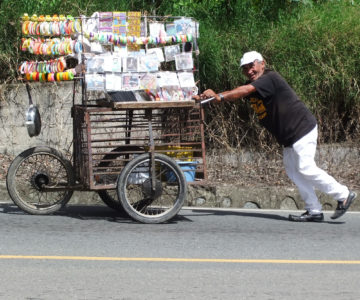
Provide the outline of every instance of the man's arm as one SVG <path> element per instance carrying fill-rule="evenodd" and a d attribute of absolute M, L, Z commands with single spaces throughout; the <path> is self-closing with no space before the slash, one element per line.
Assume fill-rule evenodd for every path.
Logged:
<path fill-rule="evenodd" d="M 197 100 L 202 100 L 213 97 L 215 98 L 216 102 L 227 101 L 234 101 L 241 98 L 245 97 L 250 94 L 256 91 L 256 89 L 253 85 L 249 84 L 241 86 L 229 91 L 225 91 L 221 93 L 216 94 L 213 90 L 209 89 L 205 91 L 200 96 L 194 97 L 196 101 Z"/>

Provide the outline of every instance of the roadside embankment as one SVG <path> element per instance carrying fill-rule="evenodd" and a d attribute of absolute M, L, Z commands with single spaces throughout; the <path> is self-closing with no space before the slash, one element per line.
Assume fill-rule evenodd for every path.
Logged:
<path fill-rule="evenodd" d="M 271 154 L 245 150 L 231 153 L 220 151 L 207 153 L 207 168 L 209 180 L 207 184 L 190 186 L 186 205 L 200 207 L 240 208 L 283 209 L 303 209 L 304 204 L 299 195 L 295 186 L 289 181 L 282 167 L 281 149 L 275 153 Z M 25 127 L 25 113 L 29 103 L 25 85 L 4 85 L 0 86 L 0 135 L 0 201 L 11 201 L 6 190 L 5 175 L 11 159 L 27 148 L 40 145 L 45 145 L 56 148 L 70 156 L 72 143 L 73 125 L 71 115 L 72 100 L 80 101 L 80 86 L 76 88 L 75 98 L 73 99 L 74 84 L 64 82 L 56 84 L 45 83 L 41 85 L 35 83 L 31 85 L 32 100 L 39 108 L 42 120 L 42 129 L 39 136 L 30 138 Z M 359 148 L 353 145 L 337 144 L 335 145 L 320 145 L 316 155 L 318 165 L 352 190 L 360 191 L 360 175 L 358 171 L 359 159 Z M 103 204 L 96 192 L 75 192 L 69 204 Z M 335 201 L 319 192 L 319 198 L 325 210 L 333 210 L 336 205 Z M 360 199 L 351 206 L 351 210 L 360 210 Z"/>

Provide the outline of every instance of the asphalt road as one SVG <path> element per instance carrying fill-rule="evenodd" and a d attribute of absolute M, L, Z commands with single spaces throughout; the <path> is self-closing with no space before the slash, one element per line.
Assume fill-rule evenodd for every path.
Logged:
<path fill-rule="evenodd" d="M 154 225 L 139 224 L 105 207 L 68 207 L 66 211 L 52 216 L 36 216 L 26 215 L 9 203 L 0 203 L 0 299 L 187 299 L 360 299 L 360 213 L 348 213 L 336 222 L 331 220 L 329 212 L 324 223 L 295 223 L 287 221 L 289 211 L 184 209 L 171 223 Z"/>

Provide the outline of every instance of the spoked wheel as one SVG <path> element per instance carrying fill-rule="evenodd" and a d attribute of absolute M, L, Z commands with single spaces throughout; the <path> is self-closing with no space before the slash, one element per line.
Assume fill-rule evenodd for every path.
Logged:
<path fill-rule="evenodd" d="M 35 147 L 26 150 L 17 156 L 11 164 L 8 170 L 6 181 L 8 191 L 11 198 L 16 205 L 24 211 L 31 214 L 43 215 L 53 213 L 65 205 L 71 198 L 73 191 L 65 189 L 69 186 L 75 183 L 74 173 L 71 164 L 61 153 L 54 149 L 49 147 Z M 52 191 L 51 188 L 57 188 Z"/>
<path fill-rule="evenodd" d="M 101 182 L 107 184 L 111 184 L 116 183 L 119 174 L 129 160 L 133 159 L 136 152 L 142 152 L 145 150 L 141 147 L 133 146 L 123 146 L 113 149 L 110 153 L 105 155 L 97 167 L 104 173 L 108 174 L 101 176 Z M 106 205 L 111 208 L 118 211 L 123 212 L 124 210 L 118 198 L 116 189 L 112 190 L 102 190 L 98 191 L 99 196 Z"/>
<path fill-rule="evenodd" d="M 155 154 L 154 160 L 155 164 L 154 172 L 155 176 L 154 181 L 151 177 L 151 161 L 149 152 L 137 157 L 128 163 L 120 174 L 117 183 L 117 190 L 118 196 L 126 213 L 135 220 L 144 223 L 160 223 L 168 221 L 176 215 L 182 207 L 187 195 L 187 185 L 185 177 L 181 169 L 174 160 L 165 155 L 159 154 Z"/>

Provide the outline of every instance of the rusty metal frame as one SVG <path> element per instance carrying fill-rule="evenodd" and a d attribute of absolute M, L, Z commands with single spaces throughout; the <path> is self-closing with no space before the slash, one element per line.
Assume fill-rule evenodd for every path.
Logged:
<path fill-rule="evenodd" d="M 207 177 L 203 119 L 204 121 L 204 112 L 201 106 L 196 104 L 179 106 L 173 105 L 147 106 L 132 104 L 132 107 L 119 108 L 82 105 L 73 106 L 74 142 L 74 165 L 77 182 L 86 190 L 116 189 L 116 179 L 123 166 L 136 155 L 147 152 L 161 153 L 168 155 L 178 161 L 192 160 L 197 162 L 196 169 L 196 179 L 188 184 L 205 184 Z M 150 142 L 152 139 L 154 143 L 153 147 Z M 189 171 L 184 168 L 184 172 Z"/>

